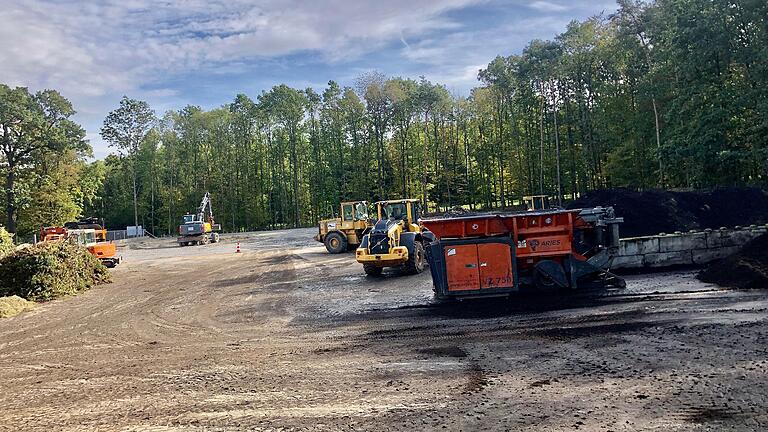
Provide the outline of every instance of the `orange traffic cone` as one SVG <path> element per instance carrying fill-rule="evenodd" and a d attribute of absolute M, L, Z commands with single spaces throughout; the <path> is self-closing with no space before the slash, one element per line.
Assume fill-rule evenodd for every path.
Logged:
<path fill-rule="evenodd" d="M 236 251 L 236 253 L 241 253 L 240 244 L 240 242 L 237 242 Z"/>

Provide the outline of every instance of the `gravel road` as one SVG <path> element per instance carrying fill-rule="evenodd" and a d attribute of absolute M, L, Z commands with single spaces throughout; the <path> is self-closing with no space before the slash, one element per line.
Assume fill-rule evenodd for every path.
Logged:
<path fill-rule="evenodd" d="M 226 235 L 219 244 L 183 248 L 163 239 L 134 242 L 120 249 L 126 262 L 114 271 L 115 282 L 74 297 L 40 305 L 36 310 L 0 322 L 0 431 L 133 431 L 388 430 L 707 431 L 768 429 L 768 290 L 733 291 L 699 283 L 690 271 L 630 276 L 627 290 L 532 298 L 497 299 L 444 305 L 432 303 L 430 275 L 404 276 L 389 271 L 381 278 L 367 278 L 351 254 L 331 255 L 311 239 L 314 229 Z M 243 253 L 234 253 L 239 240 Z"/>

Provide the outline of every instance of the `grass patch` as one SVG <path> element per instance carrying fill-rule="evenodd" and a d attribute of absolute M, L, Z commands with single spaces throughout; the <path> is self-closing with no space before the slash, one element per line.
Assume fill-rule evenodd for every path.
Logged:
<path fill-rule="evenodd" d="M 15 296 L 0 297 L 0 318 L 6 318 L 15 316 L 22 312 L 33 309 L 35 307 L 35 303 L 14 295 Z"/>
<path fill-rule="evenodd" d="M 111 275 L 100 261 L 81 246 L 63 241 L 39 244 L 15 251 L 0 259 L 0 296 L 17 296 L 34 301 L 46 301 L 68 295 L 73 295 L 99 284 L 111 282 Z"/>

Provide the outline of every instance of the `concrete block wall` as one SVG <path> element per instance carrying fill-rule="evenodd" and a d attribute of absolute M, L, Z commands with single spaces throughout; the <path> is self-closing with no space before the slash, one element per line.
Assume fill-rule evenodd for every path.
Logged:
<path fill-rule="evenodd" d="M 768 225 L 752 226 L 746 227 L 737 227 L 730 229 L 723 228 L 715 230 L 693 231 L 685 233 L 677 232 L 673 234 L 662 234 L 654 236 L 621 239 L 618 255 L 613 258 L 612 269 L 653 268 L 659 268 L 678 265 L 696 265 L 705 264 L 725 257 L 737 251 L 746 243 L 756 237 L 768 232 Z"/>

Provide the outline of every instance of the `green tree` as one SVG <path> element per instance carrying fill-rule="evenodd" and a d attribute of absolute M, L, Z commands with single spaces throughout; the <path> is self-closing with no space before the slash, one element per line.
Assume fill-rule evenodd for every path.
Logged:
<path fill-rule="evenodd" d="M 105 119 L 101 131 L 102 138 L 116 148 L 121 155 L 129 159 L 132 176 L 132 183 L 134 218 L 134 225 L 138 227 L 138 189 L 137 166 L 136 159 L 142 142 L 152 127 L 155 121 L 155 115 L 146 102 L 133 99 L 123 96 L 117 109 L 110 112 Z"/>
<path fill-rule="evenodd" d="M 7 231 L 16 233 L 18 212 L 32 193 L 28 184 L 20 184 L 18 181 L 29 174 L 29 169 L 35 167 L 35 161 L 54 155 L 61 155 L 70 151 L 77 155 L 90 154 L 90 148 L 85 140 L 85 131 L 70 119 L 75 113 L 71 103 L 54 90 L 43 90 L 31 95 L 25 87 L 12 88 L 0 83 L 0 144 L 1 166 L 5 176 L 5 211 Z M 31 180 L 27 178 L 22 181 Z"/>

